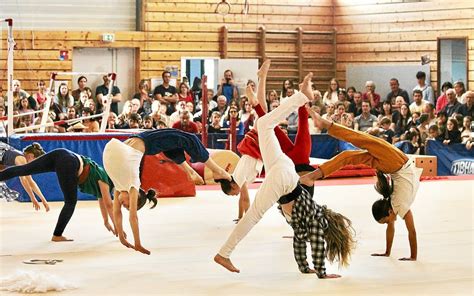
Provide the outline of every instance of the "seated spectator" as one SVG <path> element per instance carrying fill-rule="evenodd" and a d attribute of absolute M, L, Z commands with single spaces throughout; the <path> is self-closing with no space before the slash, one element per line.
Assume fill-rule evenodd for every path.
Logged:
<path fill-rule="evenodd" d="M 182 111 L 186 110 L 186 105 L 185 101 L 179 101 L 176 105 L 176 111 L 169 116 L 169 122 L 170 126 L 173 126 L 175 123 L 180 121 Z M 192 121 L 193 121 L 193 114 L 188 111 L 189 120 Z"/>
<path fill-rule="evenodd" d="M 74 99 L 69 93 L 69 89 L 66 83 L 61 83 L 59 87 L 58 93 L 56 95 L 54 99 L 54 102 L 58 104 L 62 112 L 67 112 L 67 108 L 74 106 Z"/>
<path fill-rule="evenodd" d="M 464 83 L 461 81 L 456 81 L 454 84 L 454 89 L 456 94 L 456 98 L 459 103 L 464 104 L 465 102 L 465 97 L 466 89 Z"/>
<path fill-rule="evenodd" d="M 452 82 L 444 82 L 441 88 L 441 91 L 442 93 L 438 98 L 436 102 L 436 112 L 438 112 L 442 110 L 448 103 L 448 101 L 446 93 L 447 90 L 453 88 L 453 85 L 450 83 Z"/>
<path fill-rule="evenodd" d="M 400 141 L 396 143 L 394 145 L 406 154 L 420 154 L 419 136 L 416 130 L 407 130 L 402 136 Z"/>
<path fill-rule="evenodd" d="M 104 84 L 97 87 L 96 90 L 96 99 L 97 103 L 103 105 L 103 103 L 106 98 L 104 98 L 108 95 L 109 91 L 109 88 L 108 88 L 111 80 L 109 76 L 110 75 L 104 75 L 103 78 Z M 114 112 L 114 113 L 118 114 L 118 103 L 122 101 L 122 96 L 120 90 L 117 86 L 113 85 L 111 93 L 110 111 Z"/>
<path fill-rule="evenodd" d="M 385 102 L 386 101 L 390 102 L 393 106 L 395 103 L 396 97 L 401 96 L 404 100 L 405 103 L 409 104 L 410 102 L 409 96 L 406 90 L 404 90 L 399 87 L 399 83 L 398 79 L 394 78 L 393 78 L 391 79 L 390 80 L 390 86 L 391 92 L 387 94 Z"/>
<path fill-rule="evenodd" d="M 13 80 L 12 83 L 13 87 L 12 91 L 13 95 L 13 105 L 15 106 L 19 106 L 19 103 L 22 98 L 28 98 L 30 102 L 30 105 L 36 108 L 36 101 L 32 98 L 34 97 L 30 97 L 30 94 L 21 88 L 21 84 L 19 80 Z"/>
<path fill-rule="evenodd" d="M 462 105 L 456 98 L 456 94 L 454 90 L 455 89 L 448 89 L 446 92 L 447 97 L 448 99 L 448 103 L 442 110 L 442 112 L 446 113 L 447 117 L 451 117 L 452 115 L 456 113 L 460 113 L 459 111 Z"/>
<path fill-rule="evenodd" d="M 444 135 L 445 131 L 446 131 L 446 127 L 448 118 L 447 114 L 444 112 L 442 111 L 437 114 L 437 120 L 436 124 L 438 127 L 440 135 Z"/>
<path fill-rule="evenodd" d="M 208 119 L 210 120 L 211 118 L 211 114 L 216 111 L 218 112 L 223 116 L 227 109 L 227 99 L 225 96 L 221 95 L 220 94 L 217 98 L 217 106 L 209 111 Z"/>
<path fill-rule="evenodd" d="M 354 92 L 353 97 L 353 103 L 352 101 L 348 109 L 348 112 L 351 113 L 352 117 L 354 118 L 362 113 L 362 94 L 359 92 Z"/>
<path fill-rule="evenodd" d="M 98 112 L 95 101 L 92 99 L 88 99 L 85 103 L 83 108 L 81 109 L 84 110 L 84 108 L 89 108 L 92 113 L 97 114 Z M 81 112 L 82 114 L 82 111 Z"/>
<path fill-rule="evenodd" d="M 117 129 L 128 129 L 129 127 L 128 121 L 131 114 L 131 107 L 132 109 L 131 101 L 126 100 L 123 106 L 122 113 L 119 115 L 118 116 L 116 124 L 115 124 Z"/>
<path fill-rule="evenodd" d="M 293 81 L 289 79 L 287 79 L 283 82 L 282 86 L 282 90 L 280 96 L 280 100 L 286 97 L 287 95 L 287 90 L 291 88 L 292 89 L 296 88 L 295 87 L 295 85 Z M 274 100 L 269 100 L 270 105 L 271 103 Z"/>
<path fill-rule="evenodd" d="M 34 111 L 32 107 L 30 105 L 28 98 L 23 97 L 20 101 L 20 105 L 16 108 L 14 108 L 18 110 L 19 114 L 32 112 Z M 33 122 L 34 118 L 34 114 L 29 114 L 31 115 L 26 115 L 21 117 L 28 117 L 31 119 L 28 121 Z"/>
<path fill-rule="evenodd" d="M 335 104 L 331 103 L 329 103 L 325 108 L 325 112 L 322 116 L 322 118 L 329 120 L 331 119 L 331 118 L 335 113 Z"/>
<path fill-rule="evenodd" d="M 422 99 L 430 103 L 435 104 L 434 99 L 434 92 L 431 86 L 426 83 L 426 73 L 422 71 L 418 71 L 416 75 L 417 80 L 418 84 L 417 85 L 413 90 L 418 90 L 422 91 Z"/>
<path fill-rule="evenodd" d="M 270 110 L 270 106 L 272 102 L 279 99 L 277 92 L 274 90 L 270 90 L 272 91 L 269 91 L 266 99 L 267 105 L 268 110 Z"/>
<path fill-rule="evenodd" d="M 234 81 L 233 72 L 230 70 L 225 70 L 224 74 L 224 78 L 222 78 L 219 85 L 218 86 L 217 92 L 217 96 L 219 96 L 223 95 L 226 99 L 226 103 L 230 103 L 231 100 L 237 100 L 239 97 L 238 88 Z"/>
<path fill-rule="evenodd" d="M 419 124 L 419 119 L 421 115 L 421 113 L 419 112 L 413 112 L 411 115 L 411 120 L 413 124 L 413 126 L 415 126 Z"/>
<path fill-rule="evenodd" d="M 117 128 L 118 116 L 114 112 L 110 112 L 107 123 L 107 129 L 111 129 L 112 130 Z"/>
<path fill-rule="evenodd" d="M 239 135 L 244 135 L 244 126 L 239 117 L 239 111 L 237 106 L 233 106 L 229 108 L 229 112 L 223 119 L 223 128 L 230 128 L 231 122 L 231 118 L 235 118 L 236 122 L 236 134 Z"/>
<path fill-rule="evenodd" d="M 422 99 L 423 94 L 422 93 L 420 90 L 414 90 L 413 93 L 413 103 L 411 103 L 409 107 L 412 114 L 416 112 L 420 113 L 424 111 L 423 110 L 427 102 Z"/>
<path fill-rule="evenodd" d="M 42 106 L 43 104 L 46 100 L 47 99 L 46 94 L 46 89 L 47 89 L 44 81 L 43 80 L 39 80 L 37 84 L 38 89 L 36 93 L 34 95 L 33 93 L 33 98 L 36 102 L 36 107 Z M 34 110 L 33 106 L 30 105 Z"/>
<path fill-rule="evenodd" d="M 153 95 L 150 91 L 150 86 L 148 80 L 142 79 L 139 83 L 138 87 L 139 91 L 138 93 L 134 94 L 133 99 L 138 99 L 140 102 L 140 108 L 138 111 L 139 114 L 144 116 L 152 113 L 152 107 L 151 109 L 153 99 Z"/>
<path fill-rule="evenodd" d="M 365 87 L 366 85 L 366 91 L 362 96 L 362 100 L 365 101 L 369 101 L 372 108 L 376 110 L 380 113 L 381 105 L 381 98 L 379 94 L 375 93 L 375 91 L 376 87 L 374 82 L 372 81 L 367 81 Z"/>
<path fill-rule="evenodd" d="M 465 94 L 465 103 L 460 106 L 458 112 L 464 116 L 469 116 L 472 118 L 474 118 L 474 92 L 472 91 L 467 91 Z"/>
<path fill-rule="evenodd" d="M 167 107 L 166 105 L 160 105 L 158 110 L 155 112 L 153 112 L 151 116 L 152 116 L 154 123 L 154 125 L 157 129 L 158 127 L 158 122 L 160 121 L 164 123 L 166 127 L 170 127 L 169 121 L 169 116 L 166 115 Z"/>
<path fill-rule="evenodd" d="M 364 132 L 368 130 L 369 128 L 376 127 L 377 125 L 377 117 L 374 115 L 370 113 L 370 108 L 371 106 L 369 101 L 363 101 L 362 104 L 362 113 L 354 119 L 354 129 L 360 131 Z"/>
<path fill-rule="evenodd" d="M 250 85 L 252 89 L 252 90 L 255 94 L 257 91 L 256 84 L 253 80 L 249 79 L 247 82 L 246 86 L 249 86 Z"/>
<path fill-rule="evenodd" d="M 196 113 L 195 112 L 194 104 L 191 102 L 187 102 L 185 107 L 185 111 L 186 110 L 192 114 Z"/>
<path fill-rule="evenodd" d="M 287 130 L 289 134 L 296 134 L 296 133 L 298 129 L 298 121 L 299 115 L 297 110 L 295 110 L 286 118 L 287 126 Z"/>
<path fill-rule="evenodd" d="M 442 141 L 442 135 L 440 135 L 440 133 L 439 129 L 437 125 L 433 125 L 428 128 L 428 135 L 427 140 L 431 140 Z"/>
<path fill-rule="evenodd" d="M 213 112 L 211 116 L 211 122 L 208 126 L 208 133 L 226 133 L 226 131 L 222 130 L 221 121 L 222 115 L 218 112 Z"/>
<path fill-rule="evenodd" d="M 396 97 L 395 101 L 395 105 L 392 105 L 392 110 L 400 112 L 400 109 L 403 104 L 406 104 L 403 98 L 404 97 L 399 96 L 397 97 Z M 408 104 L 407 104 L 408 106 L 410 105 Z"/>
<path fill-rule="evenodd" d="M 168 128 L 167 124 L 164 122 L 160 120 L 160 121 L 157 122 L 156 129 L 159 129 Z"/>
<path fill-rule="evenodd" d="M 186 83 L 182 82 L 179 86 L 178 101 L 190 102 L 193 103 L 193 98 L 188 86 Z"/>
<path fill-rule="evenodd" d="M 322 100 L 322 96 L 320 91 L 318 90 L 313 90 L 313 100 L 310 100 L 310 106 L 317 106 L 321 109 L 320 110 L 324 107 L 324 104 Z"/>
<path fill-rule="evenodd" d="M 324 94 L 323 99 L 323 103 L 327 106 L 331 103 L 335 104 L 338 100 L 338 93 L 339 87 L 340 89 L 339 82 L 334 78 L 333 77 L 330 81 L 328 88 L 328 89 Z"/>
<path fill-rule="evenodd" d="M 419 119 L 419 124 L 417 127 L 420 133 L 420 138 L 422 143 L 425 144 L 427 139 L 429 135 L 428 128 L 429 130 L 429 115 L 425 113 L 422 113 Z"/>
<path fill-rule="evenodd" d="M 395 124 L 395 137 L 394 142 L 398 141 L 405 132 L 409 130 L 413 125 L 411 114 L 408 104 L 405 103 L 404 102 L 400 108 L 400 115 L 397 122 Z"/>
<path fill-rule="evenodd" d="M 143 129 L 155 129 L 153 125 L 153 120 L 151 116 L 149 115 L 145 115 L 145 117 L 143 119 Z"/>
<path fill-rule="evenodd" d="M 86 128 L 82 131 L 91 133 L 92 132 L 98 132 L 100 131 L 100 127 L 98 121 L 95 119 L 97 118 L 91 118 L 87 119 L 83 119 L 82 123 Z M 87 117 L 95 114 L 93 112 L 90 108 L 85 107 L 82 112 L 82 117 Z"/>
<path fill-rule="evenodd" d="M 77 81 L 78 85 L 78 88 L 72 91 L 71 94 L 74 99 L 74 104 L 77 105 L 77 104 L 80 99 L 80 93 L 84 91 L 86 86 L 87 86 L 87 78 L 84 76 L 80 76 Z"/>
<path fill-rule="evenodd" d="M 253 128 L 254 122 L 257 118 L 257 115 L 251 104 L 246 96 L 241 97 L 241 109 L 239 112 L 239 117 L 240 117 L 243 124 L 249 126 L 249 128 Z"/>
<path fill-rule="evenodd" d="M 190 115 L 188 111 L 184 110 L 180 112 L 180 120 L 172 125 L 172 128 L 178 129 L 186 132 L 193 133 L 198 133 L 198 128 L 196 124 L 194 122 L 190 121 Z"/>
<path fill-rule="evenodd" d="M 436 124 L 436 118 L 434 110 L 435 110 L 434 105 L 430 103 L 426 103 L 424 108 L 422 114 L 427 114 L 428 116 L 428 126 L 435 124 Z"/>
<path fill-rule="evenodd" d="M 1 120 L 0 123 L 0 137 L 4 137 L 6 136 L 7 124 L 7 120 Z M 0 117 L 2 117 L 6 116 L 5 107 L 4 105 L 0 105 Z"/>
<path fill-rule="evenodd" d="M 381 134 L 383 139 L 392 144 L 393 142 L 393 138 L 395 137 L 395 133 L 394 130 L 391 129 L 392 123 L 391 119 L 387 117 L 383 117 L 380 121 Z"/>
<path fill-rule="evenodd" d="M 130 114 L 139 114 L 139 112 L 141 108 L 141 103 L 139 99 L 135 99 L 135 98 L 130 101 L 131 108 L 130 109 Z"/>
<path fill-rule="evenodd" d="M 347 127 L 352 128 L 352 126 L 353 122 L 350 114 L 346 112 L 345 106 L 344 102 L 340 101 L 336 104 L 336 109 L 335 113 L 330 117 L 332 121 Z"/>
<path fill-rule="evenodd" d="M 461 133 L 459 130 L 458 124 L 457 120 L 453 118 L 449 118 L 446 125 L 446 130 L 444 134 L 444 138 L 443 143 L 445 145 L 449 145 L 459 143 L 461 143 Z"/>
<path fill-rule="evenodd" d="M 273 101 L 272 101 L 269 108 L 269 111 L 271 111 L 278 107 L 280 105 L 280 101 L 278 99 Z"/>
<path fill-rule="evenodd" d="M 386 117 L 390 119 L 391 123 L 390 129 L 395 130 L 395 122 L 397 122 L 400 115 L 400 113 L 396 110 L 392 110 L 392 105 L 390 101 L 384 101 L 382 104 L 381 114 L 379 114 L 378 119 L 380 120 L 384 117 Z"/>
<path fill-rule="evenodd" d="M 128 124 L 130 129 L 139 129 L 141 126 L 141 116 L 137 113 L 132 113 L 129 118 Z"/>
<path fill-rule="evenodd" d="M 43 122 L 42 121 L 43 112 L 39 112 L 37 115 L 36 119 L 34 120 L 33 125 L 39 125 Z M 48 133 L 53 133 L 58 132 L 57 128 L 53 125 L 48 125 L 47 127 L 46 125 L 45 132 Z M 53 117 L 57 117 L 55 113 L 50 111 L 47 118 L 46 123 L 53 123 Z M 34 129 L 33 132 L 35 133 L 39 132 L 40 129 L 38 128 L 39 129 Z"/>
<path fill-rule="evenodd" d="M 471 129 L 472 121 L 472 117 L 468 116 L 465 116 L 463 119 L 463 125 L 461 129 L 461 135 L 462 143 L 466 144 L 468 141 L 472 141 L 471 133 L 472 135 Z"/>

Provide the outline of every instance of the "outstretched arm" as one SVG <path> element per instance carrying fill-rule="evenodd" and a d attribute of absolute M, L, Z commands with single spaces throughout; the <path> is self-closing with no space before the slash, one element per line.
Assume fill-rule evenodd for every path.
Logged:
<path fill-rule="evenodd" d="M 120 192 L 116 191 L 114 191 L 113 212 L 114 216 L 114 220 L 117 232 L 121 243 L 128 248 L 134 248 L 126 239 L 125 234 L 123 230 L 122 219 L 121 205 L 119 199 Z"/>
<path fill-rule="evenodd" d="M 246 183 L 244 183 L 241 187 L 239 201 L 239 209 L 238 218 L 236 221 L 238 222 L 248 210 L 250 206 L 249 195 L 248 188 Z"/>
<path fill-rule="evenodd" d="M 30 183 L 30 179 L 33 183 L 34 182 L 31 177 L 32 176 L 20 176 L 19 178 L 21 183 L 23 187 L 27 193 L 32 203 L 35 210 L 39 210 L 40 208 L 39 204 L 36 199 L 33 188 L 32 187 Z M 20 156 L 15 158 L 15 165 L 23 165 L 27 164 L 26 158 Z M 49 207 L 46 201 L 42 195 L 41 193 L 42 201 L 45 206 L 46 211 L 48 211 Z"/>
<path fill-rule="evenodd" d="M 393 244 L 393 240 L 395 231 L 394 222 L 390 222 L 387 224 L 386 235 L 386 250 L 384 254 L 376 253 L 372 254 L 372 256 L 383 256 L 387 257 L 390 256 L 392 244 Z"/>
<path fill-rule="evenodd" d="M 135 245 L 134 248 L 135 250 L 145 254 L 150 255 L 151 252 L 143 247 L 141 244 L 139 230 L 138 216 L 137 213 L 138 190 L 134 188 L 130 188 L 132 189 L 129 192 L 129 220 L 131 228 L 133 233 Z"/>
<path fill-rule="evenodd" d="M 108 231 L 112 232 L 116 237 L 118 235 L 117 234 L 115 230 L 116 229 L 113 216 L 113 205 L 109 189 L 110 191 L 109 185 L 104 182 L 100 180 L 99 179 L 98 183 L 101 194 L 101 198 L 98 199 L 99 204 L 104 223 L 104 225 Z M 109 216 L 112 223 L 114 226 L 112 227 L 109 222 Z"/>
<path fill-rule="evenodd" d="M 417 259 L 417 241 L 416 232 L 415 228 L 413 215 L 411 211 L 412 210 L 409 210 L 404 217 L 405 223 L 408 231 L 408 235 L 410 246 L 411 256 L 408 258 L 400 258 L 400 260 L 407 261 L 416 261 Z"/>
<path fill-rule="evenodd" d="M 40 198 L 42 203 L 45 208 L 45 209 L 47 213 L 50 209 L 49 205 L 41 190 L 40 189 L 37 184 L 31 176 L 26 176 L 26 180 L 27 180 L 30 187 L 35 194 Z"/>

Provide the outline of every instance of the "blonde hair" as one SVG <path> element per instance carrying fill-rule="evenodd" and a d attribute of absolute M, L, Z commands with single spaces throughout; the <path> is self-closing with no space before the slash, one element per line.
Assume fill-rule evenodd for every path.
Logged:
<path fill-rule="evenodd" d="M 323 209 L 324 215 L 328 222 L 328 227 L 325 232 L 325 239 L 327 248 L 326 257 L 332 264 L 335 260 L 339 262 L 339 266 L 344 267 L 349 265 L 350 258 L 356 244 L 355 235 L 355 231 L 350 220 L 346 217 L 329 209 L 324 206 Z"/>

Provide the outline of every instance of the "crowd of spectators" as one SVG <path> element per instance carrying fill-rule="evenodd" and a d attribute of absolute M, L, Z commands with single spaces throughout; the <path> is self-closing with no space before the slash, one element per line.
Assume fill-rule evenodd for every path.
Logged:
<path fill-rule="evenodd" d="M 314 99 L 306 105 L 324 117 L 348 127 L 380 137 L 410 153 L 418 153 L 423 154 L 426 140 L 433 139 L 448 145 L 463 142 L 469 150 L 472 146 L 471 126 L 474 113 L 474 91 L 467 91 L 463 82 L 458 81 L 453 84 L 446 82 L 442 85 L 442 93 L 436 98 L 432 87 L 426 83 L 426 74 L 420 71 L 416 74 L 417 86 L 409 91 L 401 89 L 396 77 L 387 82 L 392 90 L 387 94 L 378 94 L 374 81 L 367 81 L 364 90 L 357 90 L 353 87 L 343 88 L 335 78 L 330 80 L 327 89 L 322 93 L 314 88 Z M 123 101 L 119 88 L 114 85 L 110 96 L 111 102 L 111 112 L 107 122 L 107 129 L 155 129 L 171 127 L 194 133 L 201 133 L 204 126 L 202 122 L 201 82 L 199 78 L 195 78 L 191 87 L 186 78 L 176 87 L 170 84 L 171 78 L 170 72 L 164 71 L 162 75 L 163 83 L 152 90 L 148 80 L 141 80 L 138 85 L 138 92 L 124 102 L 121 113 L 118 112 L 118 103 Z M 242 135 L 252 128 L 257 117 L 256 113 L 246 97 L 240 94 L 231 70 L 226 70 L 215 91 L 208 89 L 208 121 L 207 125 L 209 133 L 227 133 L 233 118 L 236 120 L 237 134 Z M 61 83 L 56 94 L 52 94 L 53 100 L 50 108 L 48 122 L 54 122 L 103 113 L 104 101 L 108 94 L 109 76 L 103 76 L 104 84 L 97 87 L 94 93 L 87 83 L 87 77 L 82 76 L 77 79 L 78 88 L 71 91 L 66 83 Z M 31 95 L 22 89 L 19 80 L 13 80 L 14 114 L 20 114 L 42 109 L 46 100 L 46 83 L 40 79 L 37 91 Z M 47 132 L 98 132 L 101 118 L 97 117 L 48 127 Z M 267 92 L 267 105 L 269 112 L 277 107 L 281 101 L 298 91 L 297 83 L 289 80 L 284 80 L 281 91 L 271 90 Z M 14 124 L 16 128 L 40 124 L 42 113 L 15 117 Z M 294 112 L 279 126 L 289 134 L 296 133 L 298 128 L 298 112 Z M 0 115 L 4 116 L 6 112 L 6 98 L 0 98 Z M 310 133 L 315 134 L 326 132 L 317 129 L 310 120 Z M 255 89 L 256 83 L 250 80 L 246 83 Z"/>

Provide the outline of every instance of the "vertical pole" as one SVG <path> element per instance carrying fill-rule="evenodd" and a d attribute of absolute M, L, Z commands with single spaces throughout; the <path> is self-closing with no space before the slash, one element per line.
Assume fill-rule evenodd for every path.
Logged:
<path fill-rule="evenodd" d="M 58 73 L 52 72 L 50 76 L 50 80 L 49 87 L 46 91 L 46 100 L 43 107 L 44 107 L 42 115 L 41 126 L 39 132 L 44 133 L 45 131 L 47 121 L 49 116 L 49 112 L 50 108 L 53 98 L 52 94 L 54 93 L 54 86 L 57 74 Z"/>
<path fill-rule="evenodd" d="M 260 32 L 259 49 L 259 54 L 261 58 L 261 63 L 263 64 L 267 58 L 266 57 L 266 30 L 265 26 L 261 26 L 260 28 Z"/>
<path fill-rule="evenodd" d="M 298 27 L 297 30 L 297 45 L 296 47 L 298 59 L 297 63 L 298 71 L 299 82 L 301 82 L 304 76 L 303 69 L 303 29 L 300 27 Z"/>
<path fill-rule="evenodd" d="M 208 91 L 207 86 L 207 76 L 203 74 L 202 79 L 202 83 L 201 87 L 202 91 L 202 95 L 201 99 L 202 103 L 202 116 L 201 114 L 202 127 L 201 140 L 203 144 L 207 149 L 208 145 L 208 102 L 207 95 Z"/>
<path fill-rule="evenodd" d="M 15 43 L 13 36 L 13 19 L 4 19 L 8 24 L 8 34 L 7 38 L 8 46 L 7 69 L 8 67 L 7 76 L 8 85 L 7 96 L 8 100 L 7 105 L 8 109 L 7 120 L 8 127 L 7 131 L 7 135 L 9 136 L 13 135 L 14 131 L 13 120 L 13 84 L 12 86 L 13 80 L 13 60 L 14 56 L 13 55 Z"/>
<path fill-rule="evenodd" d="M 226 59 L 228 55 L 228 30 L 227 26 L 223 26 L 222 29 L 222 38 L 221 53 L 221 57 L 222 59 Z"/>

